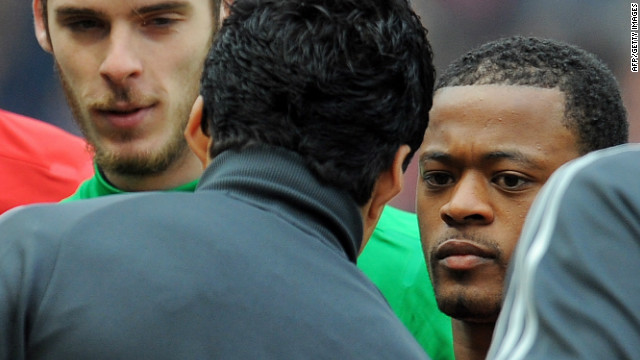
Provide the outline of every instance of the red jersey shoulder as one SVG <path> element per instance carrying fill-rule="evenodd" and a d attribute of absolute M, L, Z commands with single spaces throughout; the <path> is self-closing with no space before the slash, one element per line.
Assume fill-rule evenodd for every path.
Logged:
<path fill-rule="evenodd" d="M 58 201 L 72 194 L 80 183 L 93 175 L 92 155 L 84 139 L 46 122 L 0 109 L 0 214 L 13 206 L 38 202 L 53 202 Z"/>

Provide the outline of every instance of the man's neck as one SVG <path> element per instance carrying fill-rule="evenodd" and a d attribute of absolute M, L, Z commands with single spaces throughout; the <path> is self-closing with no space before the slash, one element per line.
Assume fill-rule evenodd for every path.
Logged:
<path fill-rule="evenodd" d="M 129 192 L 163 190 L 170 190 L 195 180 L 200 177 L 203 171 L 203 166 L 199 159 L 192 153 L 188 152 L 185 156 L 161 173 L 150 175 L 125 175 L 107 171 L 103 172 L 105 179 L 115 187 L 121 190 Z"/>
<path fill-rule="evenodd" d="M 452 323 L 455 360 L 484 360 L 489 349 L 495 325 L 495 322 L 483 323 L 475 323 L 452 319 Z"/>

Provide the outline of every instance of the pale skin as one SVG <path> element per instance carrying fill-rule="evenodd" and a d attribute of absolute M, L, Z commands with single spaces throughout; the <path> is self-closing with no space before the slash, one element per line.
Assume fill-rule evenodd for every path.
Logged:
<path fill-rule="evenodd" d="M 536 195 L 553 171 L 566 162 L 579 156 L 576 136 L 564 125 L 564 96 L 560 90 L 521 86 L 493 85 L 472 85 L 440 88 L 435 94 L 428 127 L 421 147 L 417 154 L 419 161 L 419 176 L 417 188 L 417 208 L 422 244 L 440 310 L 452 317 L 455 356 L 457 360 L 485 358 L 501 305 L 503 284 L 507 266 L 519 236 L 526 215 Z"/>
<path fill-rule="evenodd" d="M 36 37 L 40 45 L 53 55 L 68 99 L 77 121 L 95 152 L 95 160 L 109 182 L 121 190 L 136 191 L 169 189 L 198 179 L 202 170 L 198 158 L 190 152 L 182 134 L 193 103 L 199 92 L 199 81 L 205 56 L 208 50 L 215 24 L 213 20 L 210 0 L 47 0 L 47 15 L 41 12 L 41 0 L 33 0 L 33 6 Z"/>
<path fill-rule="evenodd" d="M 394 196 L 401 192 L 404 182 L 404 176 L 402 165 L 410 150 L 409 145 L 400 145 L 397 150 L 390 168 L 381 173 L 374 185 L 371 197 L 368 202 L 361 207 L 361 213 L 363 221 L 363 240 L 360 247 L 359 252 L 363 250 L 374 230 L 385 206 Z M 209 150 L 213 142 L 212 138 L 203 133 L 201 127 L 203 108 L 203 98 L 199 96 L 193 106 L 190 115 L 189 121 L 184 132 L 184 135 L 192 151 L 200 161 L 202 169 L 206 168 L 212 160 Z"/>

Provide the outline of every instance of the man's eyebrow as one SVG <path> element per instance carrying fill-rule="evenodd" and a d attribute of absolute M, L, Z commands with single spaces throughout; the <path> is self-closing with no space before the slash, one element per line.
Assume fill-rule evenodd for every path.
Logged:
<path fill-rule="evenodd" d="M 444 152 L 438 151 L 430 151 L 422 154 L 419 159 L 420 162 L 429 161 L 436 161 L 444 163 L 449 163 L 453 161 L 453 158 L 448 154 Z"/>
<path fill-rule="evenodd" d="M 182 1 L 168 1 L 170 2 L 165 2 L 141 7 L 134 10 L 135 14 L 139 15 L 162 11 L 173 10 L 185 9 L 191 7 L 190 3 Z"/>
<path fill-rule="evenodd" d="M 188 2 L 180 1 L 169 1 L 166 2 L 144 6 L 134 9 L 133 12 L 136 15 L 142 15 L 161 11 L 185 9 L 191 6 Z M 61 17 L 77 16 L 80 15 L 87 16 L 85 15 L 100 17 L 106 17 L 105 13 L 101 11 L 85 7 L 65 6 L 55 9 L 56 16 Z"/>
<path fill-rule="evenodd" d="M 504 159 L 513 161 L 532 168 L 540 168 L 540 165 L 530 157 L 518 150 L 501 150 L 487 153 L 482 157 L 482 161 L 491 162 Z M 429 151 L 422 154 L 419 159 L 420 162 L 431 161 L 436 161 L 445 164 L 450 164 L 452 165 L 456 163 L 456 159 L 448 153 L 440 151 Z"/>
<path fill-rule="evenodd" d="M 489 161 L 505 159 L 513 161 L 521 164 L 531 168 L 541 168 L 540 164 L 530 157 L 518 150 L 508 150 L 496 151 L 486 154 L 483 158 Z"/>
<path fill-rule="evenodd" d="M 56 17 L 61 17 L 80 16 L 78 15 L 86 16 L 88 15 L 96 17 L 104 17 L 105 15 L 103 12 L 88 8 L 81 7 L 65 6 L 56 9 L 55 12 Z"/>

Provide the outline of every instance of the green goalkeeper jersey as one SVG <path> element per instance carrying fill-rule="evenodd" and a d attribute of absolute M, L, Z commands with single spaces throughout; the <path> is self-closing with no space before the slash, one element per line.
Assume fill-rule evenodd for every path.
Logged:
<path fill-rule="evenodd" d="M 376 284 L 387 300 L 395 313 L 414 336 L 433 360 L 454 360 L 451 320 L 438 309 L 421 247 L 417 218 L 415 214 L 387 206 L 384 210 L 373 234 L 358 259 L 358 267 Z"/>

